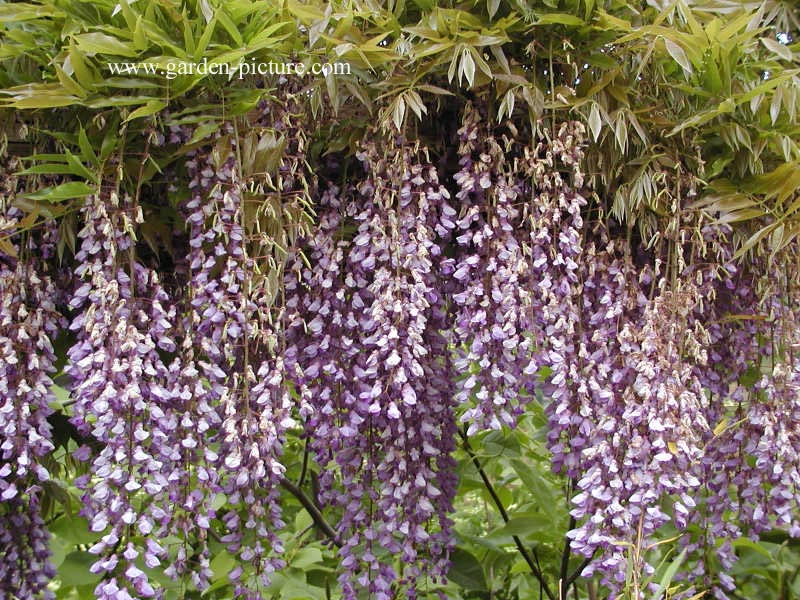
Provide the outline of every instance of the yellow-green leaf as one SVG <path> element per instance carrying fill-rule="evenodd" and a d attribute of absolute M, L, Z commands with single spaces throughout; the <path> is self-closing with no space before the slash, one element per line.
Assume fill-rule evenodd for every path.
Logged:
<path fill-rule="evenodd" d="M 25 194 L 23 197 L 30 200 L 53 202 L 59 202 L 64 200 L 86 196 L 96 192 L 96 189 L 83 182 L 69 182 L 56 186 L 48 187 L 36 192 Z"/>
<path fill-rule="evenodd" d="M 131 44 L 109 35 L 97 32 L 92 32 L 75 36 L 75 40 L 80 49 L 90 54 L 101 54 L 111 56 L 117 56 L 132 57 L 138 54 L 135 48 Z"/>
<path fill-rule="evenodd" d="M 127 122 L 137 118 L 147 117 L 160 111 L 167 106 L 166 102 L 159 100 L 150 100 L 145 105 L 140 107 L 132 112 L 128 116 L 123 122 Z"/>
<path fill-rule="evenodd" d="M 789 61 L 793 61 L 793 54 L 790 48 L 770 38 L 761 38 L 761 43 L 769 50 L 784 60 Z"/>
<path fill-rule="evenodd" d="M 692 66 L 687 57 L 685 52 L 681 46 L 669 39 L 664 39 L 666 48 L 671 57 L 688 73 L 692 73 L 693 71 Z"/>

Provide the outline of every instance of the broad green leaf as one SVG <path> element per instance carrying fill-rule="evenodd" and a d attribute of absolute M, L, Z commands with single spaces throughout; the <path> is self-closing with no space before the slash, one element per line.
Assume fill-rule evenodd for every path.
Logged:
<path fill-rule="evenodd" d="M 138 53 L 134 46 L 115 37 L 99 32 L 92 32 L 73 36 L 78 48 L 89 54 L 101 54 L 111 56 L 135 57 Z"/>
<path fill-rule="evenodd" d="M 529 514 L 524 516 L 512 516 L 507 523 L 500 528 L 492 532 L 489 537 L 497 539 L 506 536 L 516 536 L 522 539 L 527 540 L 541 539 L 542 537 L 554 538 L 558 537 L 552 518 L 543 514 Z"/>
<path fill-rule="evenodd" d="M 82 550 L 69 553 L 57 569 L 57 578 L 63 586 L 67 586 L 84 585 L 98 582 L 102 578 L 102 574 L 92 574 L 89 570 L 90 566 L 99 559 L 98 557 Z"/>
<path fill-rule="evenodd" d="M 61 84 L 65 92 L 80 98 L 84 98 L 88 95 L 88 91 L 84 89 L 57 65 L 54 66 L 60 84 Z"/>
<path fill-rule="evenodd" d="M 790 48 L 771 38 L 761 38 L 761 43 L 769 50 L 782 59 L 788 61 L 793 61 L 793 54 Z"/>
<path fill-rule="evenodd" d="M 229 553 L 225 550 L 221 550 L 210 562 L 209 567 L 213 573 L 210 581 L 215 582 L 220 580 L 227 581 L 227 576 L 233 569 L 236 565 L 236 559 Z"/>
<path fill-rule="evenodd" d="M 581 18 L 571 14 L 563 13 L 546 13 L 548 14 L 543 14 L 538 17 L 536 23 L 538 25 L 544 25 L 555 24 L 573 27 L 586 25 L 586 22 Z"/>
<path fill-rule="evenodd" d="M 53 203 L 75 198 L 83 197 L 97 192 L 96 188 L 90 186 L 82 182 L 69 182 L 52 187 L 48 187 L 36 192 L 25 194 L 24 197 L 31 200 L 44 201 Z"/>
<path fill-rule="evenodd" d="M 147 49 L 149 45 L 148 42 L 146 32 L 143 26 L 143 19 L 140 14 L 137 19 L 133 34 L 133 39 L 136 50 L 141 52 Z"/>
<path fill-rule="evenodd" d="M 768 559 L 772 560 L 772 556 L 768 550 L 764 546 L 762 542 L 755 542 L 746 537 L 735 539 L 732 543 L 736 549 L 748 549 L 753 551 Z"/>
<path fill-rule="evenodd" d="M 45 17 L 58 17 L 63 15 L 62 11 L 55 7 L 55 3 L 51 4 L 33 4 L 21 2 L 0 3 L 0 23 L 17 23 Z"/>
<path fill-rule="evenodd" d="M 666 48 L 671 57 L 688 73 L 692 73 L 693 71 L 692 66 L 684 50 L 681 46 L 669 39 L 664 39 Z"/>
<path fill-rule="evenodd" d="M 321 563 L 323 560 L 323 556 L 321 550 L 315 547 L 307 546 L 298 551 L 292 559 L 290 563 L 291 568 L 306 569 L 312 565 Z"/>
<path fill-rule="evenodd" d="M 64 63 L 64 71 L 71 74 L 74 73 L 76 80 L 83 89 L 92 89 L 95 82 L 95 77 L 91 69 L 86 62 L 84 54 L 80 49 L 73 45 L 71 45 Z"/>
<path fill-rule="evenodd" d="M 49 543 L 49 548 L 51 553 L 50 560 L 51 563 L 57 570 L 64 561 L 67 555 L 73 550 L 74 544 L 65 540 L 58 535 L 52 534 Z"/>
<path fill-rule="evenodd" d="M 76 515 L 63 515 L 54 521 L 49 527 L 50 531 L 71 544 L 76 545 L 87 545 L 92 544 L 98 540 L 103 535 L 89 530 L 89 522 L 83 517 Z"/>
<path fill-rule="evenodd" d="M 124 123 L 139 118 L 150 116 L 157 113 L 167 106 L 166 102 L 159 100 L 151 100 L 143 106 L 131 112 L 131 114 L 122 122 Z"/>
<path fill-rule="evenodd" d="M 50 403 L 50 407 L 55 410 L 63 410 L 65 405 L 69 402 L 71 397 L 69 392 L 64 388 L 54 384 L 51 388 L 55 399 Z M 88 522 L 86 522 L 86 529 L 88 532 Z M 51 526 L 50 530 L 54 531 Z"/>
<path fill-rule="evenodd" d="M 18 96 L 17 99 L 8 102 L 8 106 L 19 109 L 33 109 L 56 108 L 68 106 L 81 103 L 80 98 L 70 95 L 65 95 L 48 91 L 32 91 L 32 95 L 26 96 Z"/>
<path fill-rule="evenodd" d="M 481 565 L 473 554 L 459 546 L 453 552 L 450 557 L 451 563 L 451 567 L 448 573 L 448 578 L 466 590 L 475 591 L 487 591 L 487 586 L 485 576 Z"/>
<path fill-rule="evenodd" d="M 316 21 L 324 18 L 324 12 L 316 6 L 302 3 L 296 0 L 288 0 L 285 5 L 289 12 L 301 20 L 304 24 L 309 25 Z"/>

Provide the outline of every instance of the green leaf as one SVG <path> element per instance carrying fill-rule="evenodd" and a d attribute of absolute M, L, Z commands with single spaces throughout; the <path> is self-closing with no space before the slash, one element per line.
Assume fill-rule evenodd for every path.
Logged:
<path fill-rule="evenodd" d="M 300 20 L 303 24 L 308 25 L 323 18 L 325 13 L 322 10 L 315 6 L 302 3 L 297 0 L 288 0 L 286 7 L 289 12 Z"/>
<path fill-rule="evenodd" d="M 66 174 L 80 176 L 80 173 L 70 165 L 66 164 L 60 164 L 47 163 L 32 166 L 16 173 L 21 176 L 34 175 L 45 175 Z"/>
<path fill-rule="evenodd" d="M 51 388 L 54 396 L 54 400 L 50 402 L 50 407 L 55 410 L 63 410 L 66 403 L 70 401 L 70 395 L 69 391 L 62 387 L 54 384 Z M 86 527 L 88 532 L 88 521 Z M 54 531 L 51 526 L 50 531 Z M 74 519 L 70 519 L 71 522 Z M 75 543 L 81 543 L 80 541 Z"/>
<path fill-rule="evenodd" d="M 10 107 L 22 109 L 57 108 L 77 104 L 81 102 L 79 98 L 75 96 L 61 94 L 50 91 L 32 91 L 32 95 L 21 96 L 9 103 Z"/>
<path fill-rule="evenodd" d="M 528 540 L 540 538 L 544 534 L 554 534 L 554 524 L 551 518 L 542 514 L 529 514 L 524 516 L 512 516 L 505 525 L 491 533 L 490 537 L 516 536 Z"/>
<path fill-rule="evenodd" d="M 78 35 L 74 37 L 79 49 L 91 54 L 100 54 L 112 56 L 135 57 L 138 53 L 134 46 L 115 37 L 103 33 L 95 32 Z"/>
<path fill-rule="evenodd" d="M 78 134 L 78 144 L 81 151 L 81 155 L 84 160 L 93 166 L 99 166 L 99 160 L 93 149 L 91 144 L 88 139 L 87 135 L 84 128 L 80 126 Z"/>
<path fill-rule="evenodd" d="M 21 2 L 0 3 L 0 23 L 18 23 L 25 21 L 47 17 L 57 17 L 63 15 L 62 11 L 56 8 L 54 4 L 46 5 L 33 4 Z"/>
<path fill-rule="evenodd" d="M 215 582 L 221 580 L 227 580 L 227 576 L 237 564 L 236 559 L 229 553 L 225 550 L 221 550 L 210 563 L 209 566 L 213 573 L 210 581 Z"/>
<path fill-rule="evenodd" d="M 71 543 L 58 536 L 51 533 L 49 548 L 51 553 L 50 560 L 51 564 L 57 569 L 61 566 L 67 556 L 73 548 L 74 544 Z"/>
<path fill-rule="evenodd" d="M 64 515 L 55 520 L 49 527 L 50 531 L 73 545 L 85 545 L 92 544 L 101 538 L 100 533 L 90 531 L 89 526 L 89 522 L 83 517 L 76 515 Z"/>
<path fill-rule="evenodd" d="M 466 590 L 473 591 L 487 591 L 487 586 L 482 566 L 472 553 L 458 546 L 453 552 L 450 557 L 452 564 L 448 574 L 448 579 L 452 581 Z"/>
<path fill-rule="evenodd" d="M 565 13 L 550 13 L 539 16 L 537 19 L 536 25 L 543 25 L 556 24 L 574 27 L 587 25 L 584 20 L 577 16 Z"/>
<path fill-rule="evenodd" d="M 84 585 L 98 582 L 102 578 L 102 574 L 92 574 L 89 570 L 92 564 L 98 560 L 98 557 L 85 551 L 76 551 L 67 555 L 57 570 L 57 577 L 63 586 L 67 586 Z"/>
<path fill-rule="evenodd" d="M 45 188 L 37 192 L 27 194 L 22 197 L 32 200 L 45 201 L 53 203 L 69 199 L 83 197 L 94 193 L 98 190 L 82 182 L 70 182 L 56 186 Z"/>
<path fill-rule="evenodd" d="M 86 168 L 77 157 L 68 151 L 65 151 L 65 158 L 67 162 L 75 171 L 78 176 L 94 183 L 99 183 L 99 176 Z"/>
<path fill-rule="evenodd" d="M 76 46 L 71 45 L 68 51 L 68 54 L 64 62 L 64 71 L 68 73 L 72 72 L 80 86 L 85 89 L 92 89 L 95 82 L 95 77 L 89 65 L 86 63 L 85 56 Z"/>
<path fill-rule="evenodd" d="M 746 537 L 742 537 L 732 541 L 732 545 L 738 550 L 743 549 L 748 549 L 757 553 L 771 561 L 773 558 L 769 551 L 765 548 L 763 544 L 759 542 L 755 542 Z"/>
<path fill-rule="evenodd" d="M 588 122 L 589 127 L 592 133 L 593 139 L 595 142 L 598 140 L 601 130 L 602 126 L 602 122 L 599 109 L 597 104 L 593 103 Z"/>
<path fill-rule="evenodd" d="M 207 25 L 197 44 L 194 56 L 195 60 L 199 62 L 203 56 L 209 44 L 217 23 L 217 19 L 215 16 Z"/>
<path fill-rule="evenodd" d="M 770 38 L 761 38 L 761 43 L 769 50 L 784 60 L 789 61 L 793 61 L 793 54 L 791 49 L 777 41 Z"/>
<path fill-rule="evenodd" d="M 688 73 L 692 73 L 693 71 L 692 66 L 685 52 L 681 46 L 669 39 L 664 39 L 666 48 L 671 57 Z"/>
<path fill-rule="evenodd" d="M 323 557 L 321 550 L 312 546 L 306 546 L 298 551 L 291 561 L 290 566 L 294 568 L 303 569 L 307 570 L 312 565 L 322 563 Z"/>
<path fill-rule="evenodd" d="M 167 106 L 166 102 L 159 100 L 150 100 L 143 106 L 133 111 L 123 122 L 127 122 L 139 118 L 150 116 L 159 112 Z"/>
<path fill-rule="evenodd" d="M 675 575 L 685 559 L 687 552 L 685 548 L 670 564 L 665 571 L 660 580 L 657 590 L 652 598 L 660 599 L 662 595 L 669 587 Z"/>
<path fill-rule="evenodd" d="M 219 22 L 231 38 L 235 47 L 243 47 L 244 42 L 238 27 L 232 20 L 230 16 L 221 8 L 220 8 L 215 11 L 215 15 Z"/>

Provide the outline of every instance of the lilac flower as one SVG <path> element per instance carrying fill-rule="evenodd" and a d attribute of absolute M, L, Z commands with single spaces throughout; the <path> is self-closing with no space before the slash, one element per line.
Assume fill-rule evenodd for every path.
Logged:
<path fill-rule="evenodd" d="M 355 598 L 361 588 L 375 598 L 393 598 L 399 585 L 408 597 L 416 597 L 416 581 L 426 574 L 443 579 L 448 566 L 447 558 L 451 544 L 449 515 L 455 486 L 451 453 L 454 448 L 455 421 L 449 391 L 448 365 L 440 363 L 448 345 L 440 330 L 446 325 L 443 297 L 437 286 L 444 263 L 438 239 L 452 228 L 453 210 L 446 204 L 449 196 L 434 167 L 419 159 L 423 152 L 410 145 L 391 145 L 384 149 L 368 142 L 359 154 L 366 173 L 356 192 L 329 189 L 323 196 L 317 234 L 308 241 L 312 268 L 304 268 L 300 262 L 286 284 L 294 334 L 286 356 L 295 363 L 297 384 L 313 407 L 305 428 L 318 463 L 325 468 L 320 478 L 320 501 L 343 508 L 343 516 L 337 527 L 343 544 L 340 554 L 345 571 L 340 579 L 345 598 Z M 351 240 L 337 241 L 338 231 L 346 219 L 352 219 L 359 228 Z M 402 571 L 396 572 L 391 556 L 402 557 Z"/>
<path fill-rule="evenodd" d="M 17 230 L 20 212 L 0 201 L 0 234 L 18 255 L 24 243 L 27 257 L 23 260 L 0 251 L 0 595 L 22 600 L 54 597 L 46 587 L 55 572 L 50 562 L 49 533 L 40 513 L 41 488 L 35 483 L 49 481 L 50 473 L 40 462 L 54 447 L 51 438 L 51 427 L 47 420 L 52 411 L 49 405 L 54 399 L 51 377 L 56 359 L 52 341 L 63 324 L 54 304 L 56 291 L 45 265 L 48 249 L 47 233 L 39 240 L 30 233 L 25 241 Z"/>

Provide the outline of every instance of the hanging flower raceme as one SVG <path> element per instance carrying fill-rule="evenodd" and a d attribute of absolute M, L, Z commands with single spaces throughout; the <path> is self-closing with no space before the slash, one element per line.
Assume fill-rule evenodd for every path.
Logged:
<path fill-rule="evenodd" d="M 243 220 L 243 187 L 232 152 L 220 165 L 210 157 L 196 155 L 189 164 L 194 194 L 184 208 L 189 229 L 189 269 L 190 317 L 184 329 L 198 350 L 185 346 L 185 368 L 197 370 L 209 383 L 208 389 L 192 395 L 188 427 L 196 422 L 216 429 L 210 431 L 201 451 L 196 439 L 189 454 L 201 463 L 202 483 L 190 492 L 198 526 L 205 530 L 215 514 L 210 505 L 215 493 L 224 493 L 230 510 L 220 517 L 228 532 L 221 538 L 249 569 L 245 574 L 240 565 L 230 574 L 237 596 L 258 597 L 258 589 L 268 583 L 270 573 L 284 564 L 279 557 L 283 547 L 275 531 L 283 526 L 276 494 L 285 468 L 278 462 L 286 429 L 294 425 L 290 412 L 292 404 L 284 379 L 284 369 L 280 349 L 282 316 L 274 314 L 273 296 L 267 288 L 270 280 L 259 272 L 250 251 L 259 257 L 264 249 L 256 239 L 251 249 Z"/>
<path fill-rule="evenodd" d="M 453 478 L 454 416 L 448 393 L 447 367 L 439 362 L 447 346 L 439 330 L 444 320 L 443 299 L 438 288 L 442 260 L 437 232 L 446 235 L 454 211 L 446 204 L 449 194 L 419 147 L 393 143 L 384 151 L 368 142 L 359 156 L 366 172 L 353 199 L 343 199 L 334 188 L 323 196 L 318 234 L 309 241 L 312 268 L 300 270 L 300 283 L 288 283 L 289 304 L 305 322 L 309 337 L 298 336 L 288 354 L 295 358 L 314 411 L 306 425 L 311 444 L 323 469 L 338 468 L 338 482 L 330 472 L 322 474 L 320 499 L 344 509 L 338 527 L 345 572 L 340 579 L 346 598 L 356 598 L 360 587 L 376 598 L 394 598 L 398 584 L 407 597 L 416 597 L 416 580 L 428 573 L 435 578 L 444 577 L 450 540 L 448 515 L 456 485 Z M 353 239 L 337 241 L 344 218 L 353 219 L 358 229 Z M 403 570 L 396 573 L 391 555 L 402 557 Z"/>
<path fill-rule="evenodd" d="M 170 421 L 164 417 L 173 399 L 164 386 L 168 370 L 158 351 L 174 352 L 176 342 L 170 337 L 174 313 L 155 273 L 138 262 L 131 230 L 142 221 L 141 213 L 129 197 L 90 195 L 83 210 L 85 225 L 80 233 L 81 247 L 76 255 L 78 284 L 69 306 L 78 311 L 70 327 L 78 339 L 68 353 L 70 361 L 66 369 L 72 380 L 73 422 L 79 431 L 103 445 L 98 455 L 93 457 L 87 445 L 78 449 L 76 457 L 91 460 L 91 472 L 76 482 L 84 490 L 82 514 L 89 520 L 91 530 L 104 535 L 90 550 L 99 557 L 90 570 L 104 577 L 95 590 L 99 598 L 155 597 L 156 591 L 136 560 L 143 555 L 145 565 L 152 566 L 168 556 L 166 550 L 150 539 L 142 547 L 134 540 L 149 536 L 166 517 L 153 499 L 165 493 L 174 444 Z"/>
<path fill-rule="evenodd" d="M 631 560 L 636 571 L 647 575 L 654 570 L 643 558 L 655 531 L 671 519 L 678 528 L 686 528 L 689 515 L 695 506 L 695 494 L 701 483 L 692 473 L 702 454 L 702 441 L 708 428 L 704 415 L 705 394 L 691 367 L 695 364 L 707 364 L 705 333 L 701 327 L 687 328 L 687 315 L 696 300 L 694 287 L 689 285 L 684 289 L 663 292 L 643 312 L 640 322 L 626 322 L 618 334 L 620 360 L 624 369 L 623 388 L 612 389 L 613 394 L 605 405 L 594 408 L 602 416 L 599 426 L 590 436 L 590 445 L 581 452 L 586 471 L 576 485 L 580 492 L 573 500 L 575 507 L 571 514 L 583 524 L 570 534 L 574 549 L 586 555 L 598 547 L 604 551 L 600 560 L 594 562 L 587 571 L 602 571 L 612 587 L 625 581 L 626 563 Z M 670 498 L 673 514 L 664 513 L 663 501 Z"/>
<path fill-rule="evenodd" d="M 584 249 L 585 226 L 581 210 L 587 203 L 582 195 L 583 175 L 580 169 L 584 131 L 580 124 L 565 123 L 555 132 L 552 140 L 539 142 L 535 148 L 525 150 L 520 166 L 527 178 L 528 259 L 530 263 L 529 284 L 532 291 L 531 328 L 537 338 L 536 356 L 538 360 L 527 372 L 540 367 L 547 375 L 541 389 L 553 400 L 545 407 L 549 420 L 548 438 L 555 472 L 564 472 L 571 480 L 580 473 L 580 452 L 588 443 L 587 437 L 591 419 L 585 407 L 591 404 L 593 395 L 602 398 L 608 363 L 603 354 L 602 324 L 613 323 L 627 302 L 627 292 L 622 293 L 620 277 L 624 279 L 618 265 L 614 266 L 613 249 L 608 256 L 592 247 Z M 588 281 L 592 289 L 583 297 L 583 284 Z M 602 305 L 595 307 L 590 304 L 594 296 Z M 606 276 L 610 277 L 607 284 L 601 279 Z"/>
<path fill-rule="evenodd" d="M 674 521 L 685 526 L 689 507 L 695 506 L 691 495 L 700 482 L 686 471 L 700 458 L 700 437 L 707 428 L 703 412 L 703 393 L 691 367 L 705 361 L 703 328 L 691 328 L 681 303 L 695 304 L 691 295 L 668 292 L 650 308 L 639 287 L 651 277 L 645 268 L 638 279 L 629 250 L 611 240 L 604 225 L 585 229 L 580 209 L 586 202 L 568 183 L 580 189 L 583 179 L 580 169 L 582 130 L 564 125 L 550 143 L 526 154 L 526 170 L 532 182 L 534 200 L 531 204 L 532 285 L 542 339 L 541 363 L 550 372 L 543 389 L 552 399 L 547 408 L 550 423 L 548 438 L 556 472 L 567 474 L 575 489 L 571 514 L 578 526 L 568 533 L 571 550 L 588 558 L 600 554 L 583 573 L 588 575 L 598 570 L 612 589 L 624 582 L 627 556 L 641 556 L 633 548 L 671 518 L 660 509 L 662 498 L 672 495 L 677 499 Z M 644 562 L 634 567 L 645 573 L 652 568 Z M 573 172 L 569 183 L 560 172 L 566 169 Z M 696 340 L 690 348 L 679 345 L 687 340 Z M 693 355 L 685 361 L 682 352 Z"/>
<path fill-rule="evenodd" d="M 54 448 L 51 438 L 51 427 L 47 420 L 52 411 L 49 404 L 54 399 L 50 374 L 55 371 L 53 342 L 63 322 L 54 305 L 56 292 L 50 277 L 36 266 L 47 257 L 43 245 L 37 247 L 33 234 L 18 232 L 20 212 L 0 201 L 0 236 L 14 255 L 8 254 L 0 246 L 0 596 L 25 600 L 53 596 L 45 587 L 55 571 L 50 563 L 49 533 L 40 513 L 41 488 L 36 484 L 50 479 L 48 471 L 39 461 Z"/>
<path fill-rule="evenodd" d="M 50 533 L 42 517 L 39 497 L 42 489 L 33 484 L 25 490 L 21 491 L 12 499 L 3 501 L 0 507 L 0 597 L 23 600 L 48 599 L 56 597 L 46 586 L 57 573 L 50 561 Z"/>
<path fill-rule="evenodd" d="M 456 400 L 469 407 L 461 419 L 470 423 L 469 432 L 487 428 L 498 429 L 502 425 L 513 426 L 530 396 L 523 396 L 527 380 L 538 368 L 531 356 L 532 335 L 528 335 L 532 311 L 529 284 L 530 267 L 526 253 L 529 245 L 521 212 L 523 186 L 515 179 L 510 162 L 505 158 L 512 144 L 510 139 L 496 140 L 482 125 L 478 111 L 471 104 L 466 107 L 460 134 L 459 160 L 460 170 L 454 177 L 459 189 L 456 195 L 458 214 L 446 214 L 446 225 L 455 229 L 458 250 L 453 267 L 452 295 L 454 306 L 452 341 L 458 353 L 454 363 L 456 370 L 468 376 L 457 381 Z"/>
<path fill-rule="evenodd" d="M 679 234 L 692 252 L 681 274 L 681 280 L 692 282 L 695 292 L 691 310 L 686 314 L 689 327 L 702 327 L 706 334 L 703 350 L 707 355 L 707 361 L 692 364 L 693 375 L 704 392 L 703 414 L 707 428 L 695 428 L 695 435 L 701 436 L 702 456 L 690 466 L 687 476 L 700 481 L 701 485 L 693 494 L 694 507 L 682 501 L 683 511 L 674 516 L 688 518 L 689 526 L 684 529 L 681 544 L 687 553 L 685 572 L 678 573 L 677 578 L 691 583 L 700 581 L 701 589 L 712 590 L 716 597 L 726 598 L 723 588 L 730 588 L 731 577 L 728 573 L 736 560 L 736 553 L 732 542 L 742 536 L 742 530 L 732 517 L 737 512 L 737 501 L 731 496 L 732 476 L 743 457 L 742 448 L 732 435 L 737 429 L 747 405 L 747 389 L 739 383 L 759 356 L 759 321 L 752 311 L 758 303 L 755 297 L 752 277 L 732 260 L 731 228 L 726 225 L 695 223 L 703 215 L 687 213 L 684 228 Z"/>
<path fill-rule="evenodd" d="M 765 530 L 782 529 L 795 538 L 800 532 L 794 509 L 797 505 L 800 463 L 800 443 L 797 405 L 800 398 L 800 379 L 798 375 L 796 298 L 786 283 L 794 278 L 792 264 L 754 263 L 748 266 L 727 265 L 723 274 L 717 277 L 716 301 L 710 316 L 714 320 L 712 330 L 720 340 L 712 347 L 714 368 L 706 384 L 716 405 L 710 416 L 716 425 L 706 441 L 706 452 L 698 475 L 704 481 L 706 492 L 701 498 L 703 519 L 700 530 L 686 545 L 699 556 L 689 575 L 711 589 L 717 598 L 726 599 L 736 584 L 728 573 L 738 558 L 732 541 L 744 535 L 754 539 Z M 713 547 L 714 563 L 703 559 Z"/>

